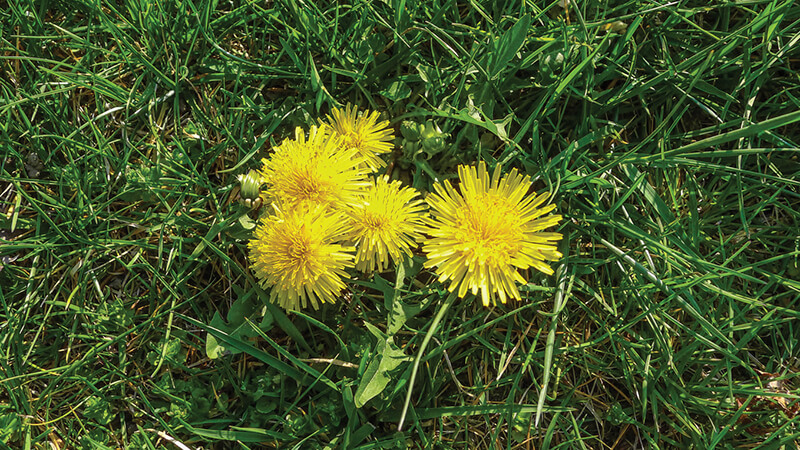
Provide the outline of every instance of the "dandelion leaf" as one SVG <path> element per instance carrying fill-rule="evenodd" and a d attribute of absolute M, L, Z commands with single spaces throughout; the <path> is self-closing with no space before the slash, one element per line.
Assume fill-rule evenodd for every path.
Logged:
<path fill-rule="evenodd" d="M 369 323 L 365 323 L 370 332 L 378 338 L 375 351 L 362 377 L 354 397 L 355 407 L 360 408 L 365 405 L 368 401 L 382 393 L 391 379 L 390 372 L 396 369 L 401 363 L 411 360 L 394 342 L 392 337 L 386 335 Z"/>

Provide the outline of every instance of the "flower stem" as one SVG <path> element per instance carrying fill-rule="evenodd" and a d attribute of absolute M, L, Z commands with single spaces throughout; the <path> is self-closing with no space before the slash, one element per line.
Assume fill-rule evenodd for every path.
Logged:
<path fill-rule="evenodd" d="M 457 297 L 456 292 L 451 292 L 439 309 L 436 314 L 422 342 L 415 359 L 409 383 L 408 389 L 398 427 L 398 431 L 402 430 L 410 403 L 414 384 L 422 357 L 426 348 L 439 324 Z"/>

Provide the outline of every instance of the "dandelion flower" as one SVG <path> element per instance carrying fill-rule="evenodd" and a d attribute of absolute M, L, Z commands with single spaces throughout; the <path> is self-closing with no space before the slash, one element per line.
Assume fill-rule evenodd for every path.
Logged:
<path fill-rule="evenodd" d="M 271 301 L 288 310 L 304 308 L 309 304 L 316 310 L 319 303 L 334 303 L 337 295 L 345 286 L 343 279 L 347 274 L 343 269 L 353 266 L 352 247 L 338 244 L 346 230 L 346 223 L 341 213 L 318 207 L 312 210 L 300 209 L 284 212 L 275 206 L 275 214 L 267 217 L 255 230 L 255 235 L 248 245 L 254 270 L 264 287 L 271 287 Z"/>
<path fill-rule="evenodd" d="M 390 258 L 396 263 L 400 261 L 403 255 L 411 255 L 411 247 L 422 238 L 421 233 L 425 230 L 423 216 L 425 209 L 423 201 L 419 198 L 416 190 L 409 187 L 403 187 L 399 181 L 390 182 L 388 176 L 383 176 L 374 180 L 362 195 L 361 201 L 346 209 L 351 228 L 347 235 L 347 240 L 356 246 L 355 269 L 367 272 L 377 269 L 382 272 L 388 267 Z"/>
<path fill-rule="evenodd" d="M 356 201 L 359 194 L 368 184 L 367 178 L 368 170 L 363 167 L 363 160 L 355 149 L 345 149 L 340 146 L 341 139 L 330 134 L 330 127 L 312 127 L 307 140 L 301 128 L 296 129 L 296 139 L 283 141 L 275 150 L 271 157 L 262 159 L 263 166 L 261 172 L 271 201 L 276 201 L 287 209 L 321 206 L 337 209 Z"/>
<path fill-rule="evenodd" d="M 392 142 L 394 138 L 392 130 L 388 121 L 378 122 L 379 113 L 366 111 L 359 116 L 355 107 L 348 105 L 344 110 L 334 108 L 328 119 L 335 135 L 342 138 L 342 145 L 347 148 L 355 148 L 364 159 L 364 163 L 373 172 L 386 165 L 378 155 L 390 152 L 393 146 Z"/>
<path fill-rule="evenodd" d="M 432 210 L 431 228 L 428 232 L 432 237 L 425 242 L 423 250 L 429 257 L 424 267 L 435 267 L 440 283 L 450 279 L 449 290 L 463 297 L 469 289 L 475 296 L 480 289 L 484 306 L 495 303 L 497 296 L 503 304 L 509 296 L 520 301 L 520 294 L 515 284 L 526 282 L 517 270 L 532 267 L 547 274 L 554 272 L 545 261 L 559 259 L 562 255 L 556 250 L 556 243 L 562 238 L 562 234 L 542 231 L 559 223 L 561 215 L 542 216 L 554 210 L 555 204 L 541 207 L 548 195 L 525 196 L 531 185 L 530 177 L 519 174 L 515 169 L 502 178 L 499 164 L 490 178 L 483 161 L 477 167 L 459 166 L 460 194 L 447 182 L 434 185 L 435 192 L 428 197 L 427 201 Z"/>

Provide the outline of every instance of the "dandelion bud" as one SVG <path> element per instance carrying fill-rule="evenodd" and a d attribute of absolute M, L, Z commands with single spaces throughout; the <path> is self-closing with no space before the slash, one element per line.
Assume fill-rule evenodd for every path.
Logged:
<path fill-rule="evenodd" d="M 249 200 L 252 202 L 260 197 L 260 192 L 263 179 L 257 171 L 252 170 L 245 174 L 240 174 L 237 178 L 240 184 L 240 195 L 243 200 Z"/>

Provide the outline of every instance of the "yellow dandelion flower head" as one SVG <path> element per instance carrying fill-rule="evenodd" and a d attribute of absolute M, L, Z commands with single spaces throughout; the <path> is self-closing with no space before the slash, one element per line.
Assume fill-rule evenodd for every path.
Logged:
<path fill-rule="evenodd" d="M 394 137 L 393 132 L 388 121 L 378 122 L 380 113 L 365 111 L 360 116 L 356 108 L 348 104 L 344 110 L 334 108 L 331 116 L 326 117 L 335 135 L 342 138 L 342 145 L 347 148 L 355 148 L 364 159 L 364 163 L 374 172 L 386 164 L 378 155 L 392 151 Z"/>
<path fill-rule="evenodd" d="M 274 151 L 270 158 L 263 158 L 261 171 L 270 201 L 276 202 L 289 209 L 304 207 L 312 208 L 318 205 L 339 208 L 356 200 L 360 192 L 368 185 L 367 176 L 369 171 L 363 166 L 363 160 L 355 149 L 347 149 L 340 146 L 341 139 L 332 135 L 329 127 L 312 127 L 307 140 L 301 128 L 296 129 L 296 138 L 284 140 Z"/>
<path fill-rule="evenodd" d="M 253 268 L 263 287 L 271 287 L 271 301 L 288 310 L 304 308 L 309 304 L 316 310 L 319 303 L 332 303 L 345 286 L 343 279 L 347 274 L 344 269 L 353 266 L 352 247 L 338 243 L 347 229 L 343 214 L 318 207 L 312 210 L 302 209 L 285 212 L 275 205 L 275 214 L 268 216 L 255 230 L 254 237 L 248 244 Z"/>
<path fill-rule="evenodd" d="M 367 273 L 374 270 L 384 271 L 388 267 L 390 258 L 396 263 L 400 261 L 404 254 L 410 256 L 412 247 L 416 246 L 415 242 L 420 241 L 425 230 L 424 220 L 425 206 L 418 193 L 413 187 L 403 187 L 400 181 L 389 181 L 388 175 L 374 179 L 362 195 L 359 202 L 351 205 L 347 210 L 348 220 L 351 228 L 347 235 L 347 240 L 355 245 L 357 251 L 355 259 L 357 269 Z"/>
<path fill-rule="evenodd" d="M 516 283 L 526 282 L 517 269 L 534 268 L 550 275 L 554 272 L 545 261 L 559 259 L 562 255 L 557 251 L 556 244 L 562 238 L 562 234 L 541 231 L 558 224 L 562 217 L 558 215 L 543 216 L 556 208 L 553 204 L 541 208 L 548 195 L 526 196 L 531 184 L 530 177 L 521 175 L 515 169 L 501 178 L 501 168 L 498 164 L 490 179 L 485 163 L 481 162 L 478 167 L 458 166 L 461 194 L 455 190 L 448 181 L 434 185 L 435 192 L 427 198 L 432 214 L 429 233 L 430 237 L 422 247 L 428 258 L 425 267 L 434 267 L 440 282 L 451 280 L 448 289 L 452 292 L 458 289 L 458 296 L 463 297 L 469 289 L 475 296 L 480 289 L 484 306 L 495 303 L 497 296 L 503 304 L 509 296 L 521 300 Z"/>

